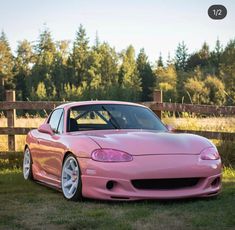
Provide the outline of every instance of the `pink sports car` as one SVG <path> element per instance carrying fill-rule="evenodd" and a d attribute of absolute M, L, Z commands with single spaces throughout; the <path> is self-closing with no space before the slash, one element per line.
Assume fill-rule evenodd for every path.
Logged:
<path fill-rule="evenodd" d="M 200 136 L 189 134 L 182 134 L 170 132 L 167 128 L 149 108 L 138 104 L 112 101 L 89 101 L 87 102 L 77 102 L 64 104 L 54 109 L 44 123 L 37 129 L 30 131 L 27 136 L 24 154 L 23 169 L 23 175 L 25 179 L 32 179 L 62 190 L 64 197 L 70 200 L 78 200 L 84 197 L 109 200 L 169 199 L 193 197 L 205 197 L 217 195 L 221 189 L 221 159 L 215 146 L 207 139 Z"/>

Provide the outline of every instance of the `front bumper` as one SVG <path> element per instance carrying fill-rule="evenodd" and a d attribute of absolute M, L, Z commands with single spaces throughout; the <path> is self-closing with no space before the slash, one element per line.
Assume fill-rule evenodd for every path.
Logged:
<path fill-rule="evenodd" d="M 222 176 L 221 171 L 221 160 L 201 160 L 198 155 L 147 155 L 143 156 L 134 156 L 133 161 L 129 162 L 109 163 L 97 162 L 87 158 L 78 158 L 82 173 L 82 193 L 84 197 L 108 200 L 129 200 L 152 199 L 173 199 L 193 197 L 204 197 L 216 195 L 218 194 L 221 188 L 221 180 Z M 136 189 L 131 182 L 132 180 L 147 179 L 185 178 L 196 178 L 194 177 L 200 178 L 196 185 L 188 187 L 173 189 Z M 113 183 L 110 189 L 107 183 L 111 181 Z M 217 179 L 217 183 L 213 182 Z"/>

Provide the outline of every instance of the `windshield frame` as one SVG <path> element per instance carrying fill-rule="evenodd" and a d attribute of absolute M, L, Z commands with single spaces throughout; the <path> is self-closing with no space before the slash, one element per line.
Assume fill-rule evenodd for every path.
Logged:
<path fill-rule="evenodd" d="M 70 131 L 69 128 L 70 112 L 75 108 L 90 107 L 97 106 L 101 106 L 106 112 L 110 113 L 109 109 L 107 112 L 107 106 L 119 106 L 136 107 L 148 110 L 156 119 L 156 122 L 160 123 L 161 129 L 155 129 L 141 128 L 135 127 L 137 128 L 124 128 L 120 127 L 118 123 L 115 122 L 115 124 L 111 122 L 113 128 L 96 129 L 80 130 L 76 131 L 79 132 L 92 131 L 111 130 L 132 130 L 130 129 L 137 130 L 143 130 L 160 131 L 164 132 L 168 131 L 167 127 L 166 126 L 160 119 L 150 108 L 141 105 L 129 104 L 125 104 L 107 103 L 99 103 L 101 104 L 95 103 L 97 104 L 76 105 L 72 106 L 67 110 L 66 123 L 66 132 L 70 133 L 75 131 Z M 112 114 L 111 115 L 112 117 Z M 80 116 L 79 117 L 80 119 Z M 117 125 L 118 124 L 118 127 Z"/>

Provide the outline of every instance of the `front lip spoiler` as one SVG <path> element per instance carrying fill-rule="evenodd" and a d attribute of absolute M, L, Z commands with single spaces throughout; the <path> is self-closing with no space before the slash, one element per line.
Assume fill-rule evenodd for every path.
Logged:
<path fill-rule="evenodd" d="M 130 181 L 125 179 L 110 178 L 93 176 L 82 176 L 83 184 L 85 184 L 83 187 L 83 195 L 88 198 L 98 199 L 105 200 L 126 200 L 130 201 L 135 200 L 175 200 L 182 199 L 195 198 L 210 197 L 218 195 L 221 191 L 222 183 L 215 187 L 211 187 L 210 184 L 213 179 L 217 177 L 221 177 L 222 174 L 215 174 L 215 175 L 205 178 L 204 181 L 196 186 L 191 188 L 178 189 L 170 190 L 155 190 L 135 189 L 132 185 Z M 113 189 L 109 190 L 104 185 L 111 180 L 116 181 L 118 186 Z M 94 189 L 90 189 L 89 186 L 92 186 Z M 94 187 L 94 183 L 98 184 Z M 89 185 L 88 187 L 86 185 Z"/>

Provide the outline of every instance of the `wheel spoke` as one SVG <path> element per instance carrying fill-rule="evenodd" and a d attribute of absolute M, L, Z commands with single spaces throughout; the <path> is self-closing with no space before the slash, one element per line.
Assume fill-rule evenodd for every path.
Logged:
<path fill-rule="evenodd" d="M 67 199 L 71 199 L 74 195 L 76 192 L 79 185 L 80 179 L 79 175 L 80 173 L 78 164 L 75 157 L 70 156 L 65 160 L 62 171 L 62 178 L 61 184 L 64 195 Z"/>
<path fill-rule="evenodd" d="M 70 164 L 73 170 L 76 168 L 75 162 L 72 160 L 70 160 Z"/>
<path fill-rule="evenodd" d="M 71 185 L 72 183 L 73 185 L 72 179 L 69 180 L 64 183 L 64 187 L 67 187 Z"/>
<path fill-rule="evenodd" d="M 73 183 L 69 191 L 70 195 L 76 187 L 77 185 L 76 181 L 75 183 Z"/>
<path fill-rule="evenodd" d="M 28 178 L 30 174 L 30 169 L 31 171 L 30 167 L 31 163 L 30 154 L 29 150 L 26 149 L 24 154 L 23 167 L 23 174 L 25 179 L 29 179 Z"/>
<path fill-rule="evenodd" d="M 71 170 L 67 168 L 65 168 L 64 172 L 70 176 L 72 176 L 72 170 Z"/>

